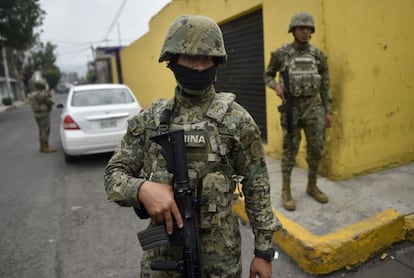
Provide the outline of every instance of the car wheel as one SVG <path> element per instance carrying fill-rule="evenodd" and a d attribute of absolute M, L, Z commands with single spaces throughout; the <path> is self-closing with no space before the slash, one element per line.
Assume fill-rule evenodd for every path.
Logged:
<path fill-rule="evenodd" d="M 65 153 L 64 154 L 65 162 L 69 164 L 70 163 L 74 162 L 76 159 L 76 157 L 74 156 L 69 155 Z"/>

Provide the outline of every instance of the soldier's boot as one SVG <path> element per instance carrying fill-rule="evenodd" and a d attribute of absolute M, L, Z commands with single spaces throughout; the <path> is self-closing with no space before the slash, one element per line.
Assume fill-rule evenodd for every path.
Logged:
<path fill-rule="evenodd" d="M 289 211 L 294 211 L 296 208 L 295 202 L 292 197 L 291 193 L 290 180 L 283 180 L 282 189 L 282 204 L 285 209 Z"/>
<path fill-rule="evenodd" d="M 41 148 L 41 152 L 47 153 L 56 152 L 57 150 L 53 148 L 49 147 L 48 142 L 49 141 L 44 141 Z"/>
<path fill-rule="evenodd" d="M 44 145 L 43 141 L 39 141 L 40 145 L 39 152 L 43 152 Z"/>
<path fill-rule="evenodd" d="M 308 178 L 308 182 L 306 190 L 307 194 L 314 198 L 317 202 L 322 203 L 327 203 L 329 200 L 326 194 L 321 191 L 317 186 L 317 179 L 315 178 Z"/>

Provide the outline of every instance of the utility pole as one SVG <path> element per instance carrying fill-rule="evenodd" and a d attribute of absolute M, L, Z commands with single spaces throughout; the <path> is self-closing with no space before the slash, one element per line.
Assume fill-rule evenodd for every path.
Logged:
<path fill-rule="evenodd" d="M 95 52 L 95 50 L 92 44 L 91 47 L 93 61 L 95 61 L 96 57 Z"/>

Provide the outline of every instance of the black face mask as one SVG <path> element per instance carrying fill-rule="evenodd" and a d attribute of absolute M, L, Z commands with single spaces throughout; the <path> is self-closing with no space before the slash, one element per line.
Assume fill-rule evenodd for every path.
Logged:
<path fill-rule="evenodd" d="M 215 79 L 217 68 L 217 66 L 215 65 L 203 71 L 199 71 L 191 69 L 187 67 L 182 66 L 176 63 L 174 63 L 168 67 L 174 72 L 175 77 L 178 82 L 184 89 L 199 90 L 204 90 L 208 88 L 212 84 Z"/>

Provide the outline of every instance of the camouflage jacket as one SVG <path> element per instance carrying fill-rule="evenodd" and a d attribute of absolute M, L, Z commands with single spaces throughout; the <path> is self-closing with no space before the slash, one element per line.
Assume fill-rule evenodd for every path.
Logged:
<path fill-rule="evenodd" d="M 28 99 L 34 113 L 37 114 L 43 113 L 47 113 L 51 111 L 54 103 L 51 98 L 50 94 L 45 90 L 37 90 L 39 91 L 34 91 L 28 95 Z"/>
<path fill-rule="evenodd" d="M 250 115 L 246 110 L 234 101 L 235 95 L 228 93 L 216 93 L 213 87 L 205 96 L 191 99 L 182 96 L 177 90 L 173 100 L 157 100 L 146 110 L 131 120 L 126 134 L 115 151 L 105 170 L 105 186 L 109 200 L 117 203 L 122 206 L 133 206 L 138 209 L 142 209 L 142 205 L 137 200 L 137 191 L 140 184 L 151 176 L 151 179 L 166 172 L 160 158 L 158 145 L 148 139 L 152 136 L 159 133 L 160 115 L 166 107 L 172 108 L 173 112 L 170 127 L 184 128 L 187 133 L 203 132 L 186 136 L 197 138 L 201 134 L 207 134 L 207 148 L 197 148 L 197 144 L 203 143 L 204 139 L 193 143 L 190 139 L 186 140 L 186 147 L 190 181 L 197 186 L 200 182 L 200 177 L 203 181 L 213 178 L 222 177 L 215 175 L 209 178 L 203 178 L 209 175 L 203 172 L 221 174 L 226 181 L 227 190 L 216 188 L 212 190 L 201 189 L 202 192 L 209 191 L 220 192 L 224 194 L 233 193 L 235 185 L 230 181 L 229 174 L 243 176 L 242 189 L 245 199 L 246 210 L 256 239 L 255 245 L 257 249 L 265 250 L 271 247 L 272 234 L 282 226 L 273 213 L 270 198 L 270 186 L 259 129 Z M 200 207 L 200 225 L 220 225 L 219 219 L 205 218 L 201 215 L 204 210 Z M 216 197 L 223 201 L 228 197 L 214 196 L 209 202 Z M 170 180 L 157 177 L 159 181 L 166 183 Z M 208 152 L 207 156 L 200 152 L 201 150 Z M 227 208 L 218 206 L 218 210 Z M 215 133 L 219 136 L 209 136 Z M 219 211 L 218 215 L 224 213 Z"/>
<path fill-rule="evenodd" d="M 275 78 L 278 71 L 280 78 L 280 73 L 287 67 L 289 57 L 294 56 L 299 56 L 304 55 L 312 56 L 316 59 L 317 70 L 321 78 L 319 88 L 319 93 L 322 104 L 324 107 L 326 112 L 331 112 L 331 101 L 329 79 L 329 72 L 328 67 L 327 58 L 322 51 L 309 44 L 304 46 L 295 42 L 285 45 L 272 52 L 270 60 L 265 72 L 264 73 L 264 79 L 265 85 L 275 90 L 276 83 Z"/>

